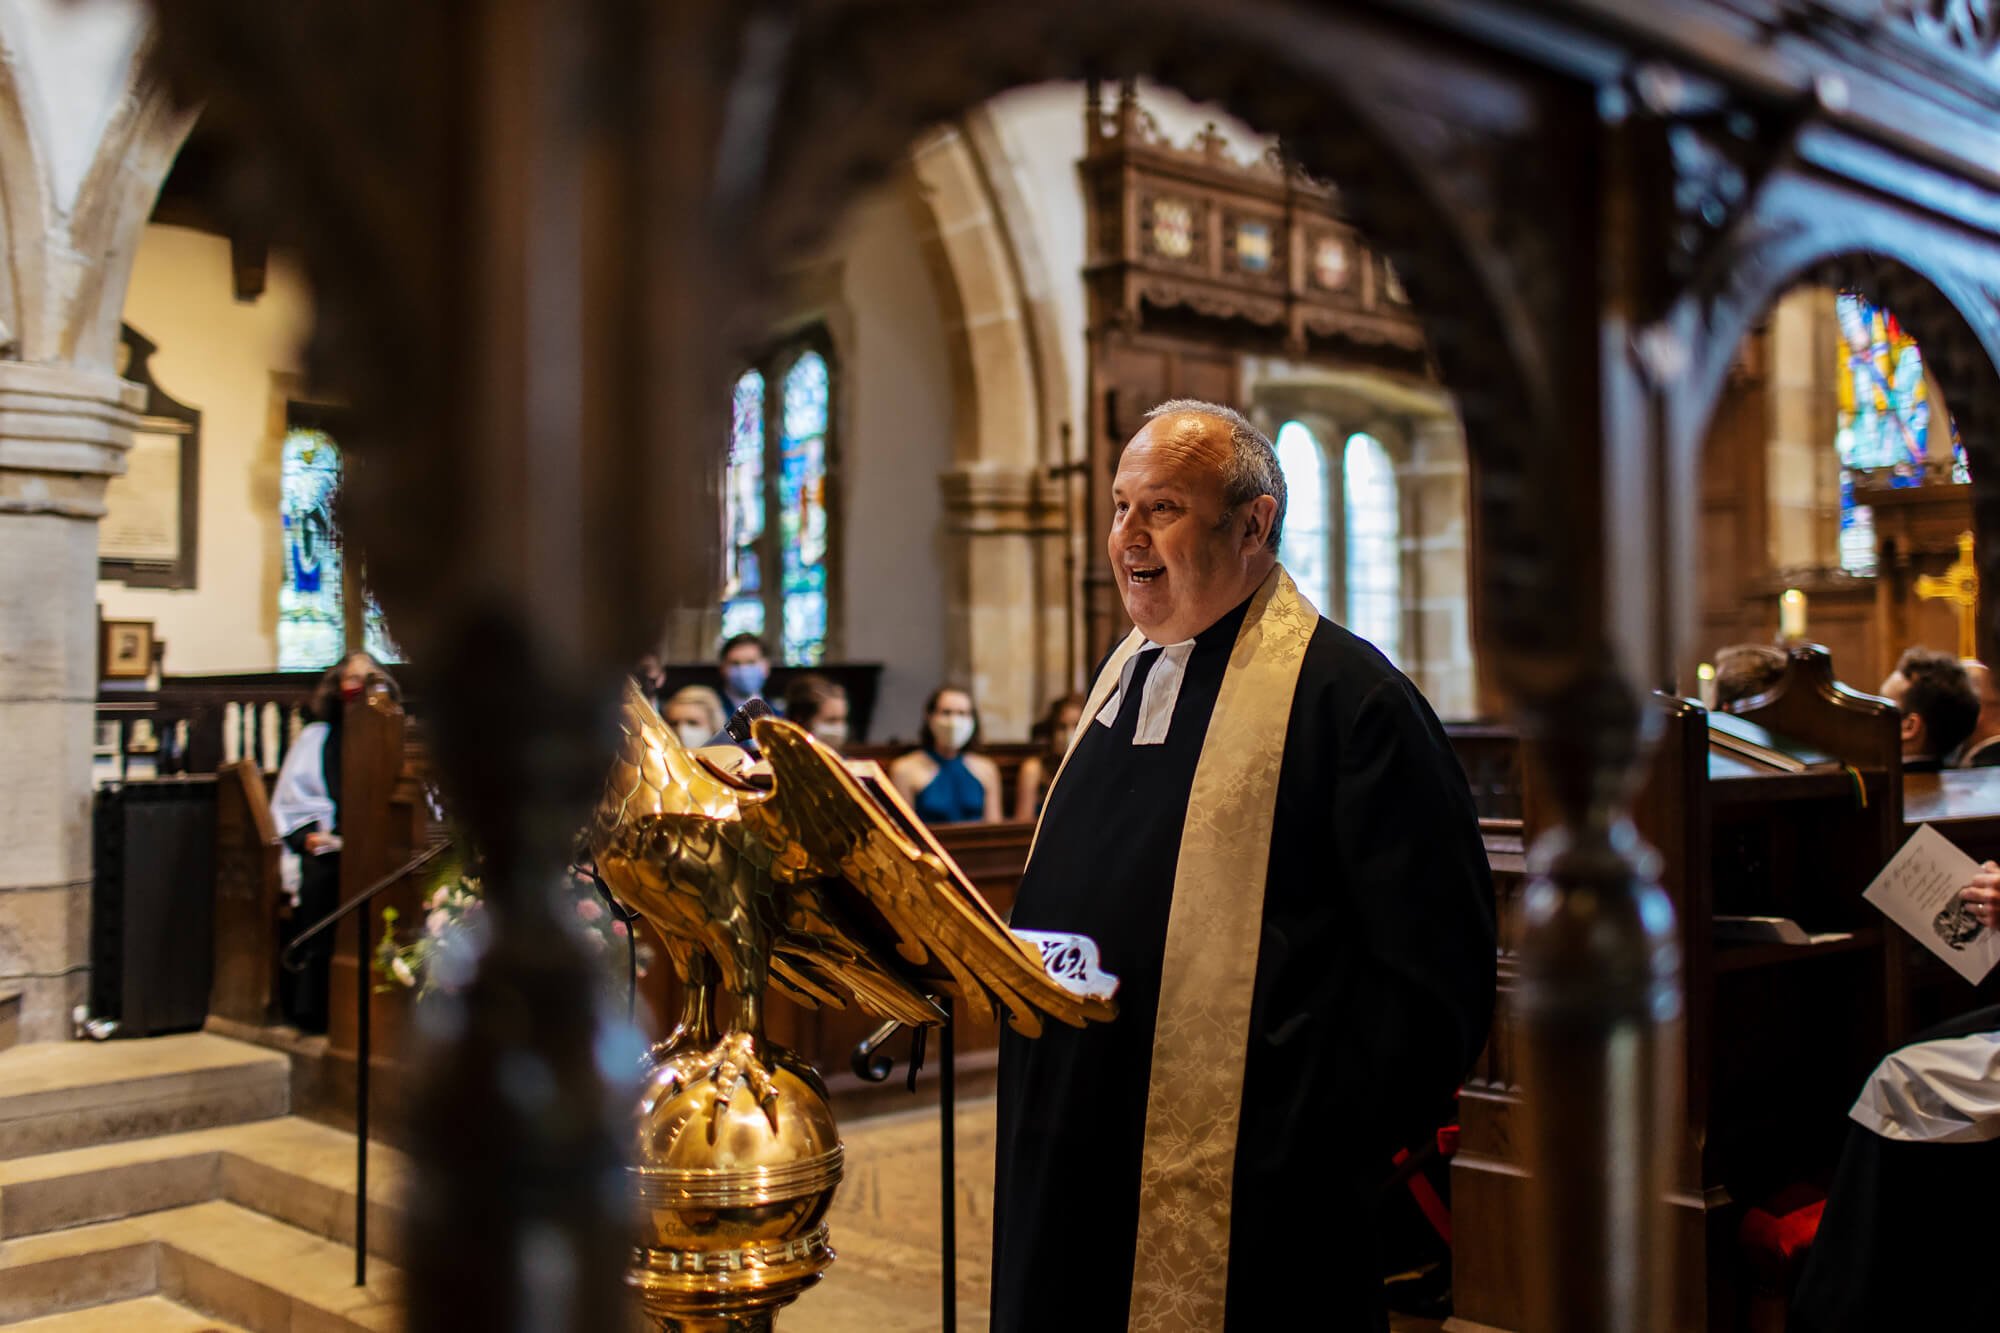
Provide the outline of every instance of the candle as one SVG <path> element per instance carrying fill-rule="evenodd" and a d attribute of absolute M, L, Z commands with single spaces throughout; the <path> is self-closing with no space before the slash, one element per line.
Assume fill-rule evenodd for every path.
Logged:
<path fill-rule="evenodd" d="M 1803 639 L 1807 632 L 1807 597 L 1799 588 L 1787 588 L 1780 597 L 1780 639 L 1785 640 Z"/>
<path fill-rule="evenodd" d="M 1707 709 L 1713 711 L 1716 706 L 1717 692 L 1715 668 L 1712 663 L 1703 662 L 1698 664 L 1696 671 L 1699 701 Z"/>

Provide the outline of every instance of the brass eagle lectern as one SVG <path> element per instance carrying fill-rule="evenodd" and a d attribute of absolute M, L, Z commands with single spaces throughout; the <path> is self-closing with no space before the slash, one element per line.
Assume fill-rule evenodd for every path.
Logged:
<path fill-rule="evenodd" d="M 849 766 L 799 727 L 768 717 L 754 722 L 754 735 L 768 767 L 747 767 L 740 749 L 687 750 L 629 681 L 624 696 L 621 743 L 589 836 L 598 870 L 610 888 L 656 927 L 687 990 L 678 1026 L 656 1048 L 638 1114 L 634 1185 L 645 1219 L 630 1278 L 649 1317 L 671 1333 L 762 1333 L 778 1311 L 815 1282 L 833 1258 L 825 1218 L 842 1170 L 842 1152 L 824 1087 L 815 1070 L 763 1035 L 763 999 L 768 986 L 795 1003 L 841 1007 L 849 997 L 874 1014 L 916 1025 L 943 1021 L 935 994 L 958 996 L 963 1010 L 990 1020 L 998 1004 L 1017 1031 L 1033 1037 L 1046 1016 L 1074 1025 L 1113 1017 L 1110 979 L 1059 985 L 1035 948 L 1014 936 L 870 765 Z"/>

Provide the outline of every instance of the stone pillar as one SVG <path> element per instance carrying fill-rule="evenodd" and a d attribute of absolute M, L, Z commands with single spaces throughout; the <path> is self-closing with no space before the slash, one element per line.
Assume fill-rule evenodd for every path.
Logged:
<path fill-rule="evenodd" d="M 144 394 L 108 372 L 0 360 L 0 992 L 22 993 L 21 1039 L 29 1042 L 67 1037 L 69 1010 L 87 990 L 91 855 L 91 744 L 98 673 L 96 622 L 97 528 L 108 478 L 122 470 Z"/>
<path fill-rule="evenodd" d="M 1468 718 L 1476 713 L 1475 667 L 1471 641 L 1468 535 L 1469 477 L 1463 430 L 1455 416 L 1412 419 L 1398 479 L 1405 522 L 1407 642 L 1419 649 L 1411 673 L 1434 709 L 1444 718 Z"/>
<path fill-rule="evenodd" d="M 1824 287 L 1795 288 L 1779 300 L 1772 314 L 1769 337 L 1769 432 L 1766 449 L 1769 563 L 1773 569 L 1838 567 L 1839 481 L 1840 464 L 1834 445 L 1836 419 L 1834 383 L 1837 351 L 1834 292 Z"/>
<path fill-rule="evenodd" d="M 1041 576 L 1049 560 L 1060 562 L 1063 536 L 1056 485 L 1034 469 L 989 464 L 957 468 L 942 475 L 949 554 L 946 675 L 971 687 L 978 705 L 986 740 L 1024 740 L 1050 696 L 1070 687 L 1047 670 L 1050 660 L 1060 660 L 1065 607 L 1045 604 L 1049 580 Z"/>

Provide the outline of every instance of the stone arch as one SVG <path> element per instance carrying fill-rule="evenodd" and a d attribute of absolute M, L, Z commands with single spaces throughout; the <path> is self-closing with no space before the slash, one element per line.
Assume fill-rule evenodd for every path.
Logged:
<path fill-rule="evenodd" d="M 1730 243 L 1730 264 L 1710 289 L 1689 294 L 1670 318 L 1675 327 L 1698 334 L 1683 393 L 1670 413 L 1668 446 L 1676 499 L 1691 505 L 1703 446 L 1736 347 L 1768 307 L 1792 287 L 1808 284 L 1850 290 L 1892 310 L 1916 339 L 1959 427 L 1970 471 L 1981 580 L 2000 580 L 2000 305 L 2000 274 L 1972 240 L 1947 222 L 1883 207 L 1869 197 L 1816 180 L 1777 179 Z M 1692 514 L 1670 530 L 1691 533 Z M 1676 617 L 1681 627 L 1693 624 L 1691 613 Z"/>
<path fill-rule="evenodd" d="M 154 40 L 149 30 L 137 36 L 104 121 L 71 197 L 58 197 L 51 159 L 53 149 L 33 71 L 22 58 L 23 34 L 14 29 L 31 20 L 18 13 L 0 13 L 0 154 L 6 263 L 0 269 L 0 344 L 10 343 L 15 358 L 108 372 L 114 367 L 125 290 L 137 244 L 165 176 L 195 120 L 197 111 L 177 105 L 153 67 Z"/>
<path fill-rule="evenodd" d="M 1032 20 L 1017 6 L 980 1 L 941 16 L 916 5 L 835 6 L 788 33 L 793 48 L 812 52 L 780 94 L 777 124 L 821 127 L 810 137 L 773 133 L 768 169 L 721 202 L 724 234 L 741 237 L 730 277 L 755 291 L 776 257 L 811 243 L 828 217 L 827 203 L 890 169 L 904 144 L 930 122 L 1019 84 L 1076 74 L 1085 62 L 1104 73 L 1148 66 L 1153 75 L 1282 137 L 1308 169 L 1344 183 L 1357 222 L 1393 260 L 1418 308 L 1435 313 L 1426 329 L 1448 383 L 1481 387 L 1464 405 L 1470 448 L 1480 462 L 1480 532 L 1502 557 L 1484 563 L 1483 620 L 1518 651 L 1512 658 L 1545 690 L 1602 654 L 1575 646 L 1599 638 L 1597 624 L 1556 623 L 1529 588 L 1583 584 L 1569 604 L 1596 608 L 1597 565 L 1581 557 L 1586 535 L 1535 510 L 1547 500 L 1520 484 L 1538 455 L 1569 449 L 1585 425 L 1554 411 L 1572 363 L 1553 348 L 1556 306 L 1569 282 L 1566 220 L 1550 219 L 1540 235 L 1502 234 L 1503 219 L 1572 141 L 1561 126 L 1592 114 L 1583 86 L 1550 84 L 1527 93 L 1438 46 L 1422 56 L 1452 66 L 1454 88 L 1507 101 L 1513 132 L 1495 141 L 1467 128 L 1434 96 L 1441 83 L 1434 62 L 1419 85 L 1408 52 L 1377 23 L 1349 15 L 1174 0 L 1164 5 L 1038 6 Z M 912 53 L 938 45 L 943 31 L 971 57 L 946 71 Z M 1219 46 L 1242 57 L 1229 62 L 1203 58 Z M 866 116 L 854 114 L 860 88 L 868 88 Z"/>
<path fill-rule="evenodd" d="M 1030 294 L 1048 287 L 1033 240 L 1003 203 L 991 129 L 973 130 L 984 109 L 975 108 L 964 120 L 925 132 L 911 148 L 910 197 L 946 320 L 956 410 L 951 465 L 942 475 L 949 553 L 946 676 L 972 685 L 991 736 L 1025 736 L 1047 697 L 1070 687 L 1068 620 L 1060 544 L 1065 538 L 1058 487 L 1065 484 L 1047 465 L 1064 461 L 1061 413 L 1067 400 L 1066 369 L 1052 338 L 1049 302 Z"/>

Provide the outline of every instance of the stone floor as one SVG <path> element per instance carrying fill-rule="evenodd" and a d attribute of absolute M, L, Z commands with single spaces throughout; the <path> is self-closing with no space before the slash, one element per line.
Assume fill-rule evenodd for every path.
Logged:
<path fill-rule="evenodd" d="M 409 1166 L 393 1148 L 371 1149 L 369 1286 L 353 1288 L 353 1139 L 337 1130 L 289 1115 L 287 1062 L 268 1051 L 211 1035 L 141 1041 L 33 1046 L 0 1051 L 0 1327 L 32 1333 L 392 1333 L 402 1325 L 399 1194 Z M 779 1319 L 781 1333 L 929 1333 L 940 1328 L 938 1129 L 934 1105 L 846 1123 L 847 1175 L 834 1206 L 831 1226 L 839 1257 L 824 1282 Z M 991 1097 L 965 1101 L 957 1121 L 957 1326 L 969 1333 L 986 1330 L 995 1112 Z M 1406 1321 L 1398 1330 L 1433 1330 L 1437 1325 Z"/>
<path fill-rule="evenodd" d="M 821 1285 L 778 1320 L 782 1333 L 927 1333 L 940 1327 L 941 1270 L 938 1195 L 938 1122 L 934 1105 L 927 1109 L 876 1117 L 844 1126 L 848 1175 L 836 1199 L 830 1223 L 838 1259 Z M 988 1098 L 962 1104 L 956 1121 L 957 1268 L 958 1328 L 968 1333 L 986 1330 L 995 1120 L 995 1103 Z M 1437 1322 L 1399 1318 L 1391 1322 L 1397 1333 L 1428 1333 L 1441 1327 Z"/>

